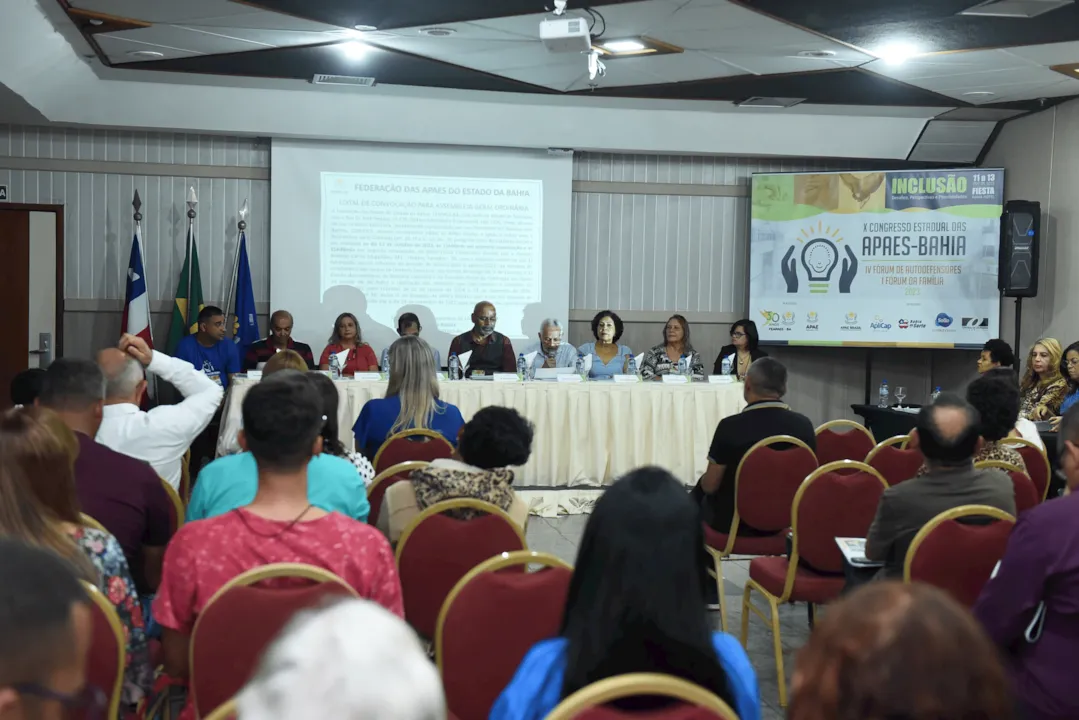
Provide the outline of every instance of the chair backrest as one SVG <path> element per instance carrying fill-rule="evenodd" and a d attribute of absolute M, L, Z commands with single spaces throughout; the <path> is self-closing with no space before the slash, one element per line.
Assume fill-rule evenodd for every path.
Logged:
<path fill-rule="evenodd" d="M 357 596 L 356 591 L 339 577 L 324 569 L 296 563 L 279 563 L 252 569 L 232 579 L 212 596 L 197 618 L 191 636 L 190 647 L 189 690 L 198 715 L 204 717 L 236 695 L 250 678 L 263 652 L 296 612 L 317 605 L 328 596 Z"/>
<path fill-rule="evenodd" d="M 508 684 L 528 651 L 535 643 L 558 635 L 572 572 L 570 566 L 552 555 L 528 551 L 517 551 L 490 558 L 470 570 L 454 587 L 447 597 L 439 613 L 435 635 L 435 651 L 449 710 L 457 720 L 486 720 L 497 697 Z M 529 573 L 507 573 L 500 570 L 538 564 L 544 569 Z"/>
<path fill-rule="evenodd" d="M 84 513 L 80 513 L 80 522 L 82 526 L 95 529 L 104 532 L 108 532 L 104 526 L 99 521 Z"/>
<path fill-rule="evenodd" d="M 835 420 L 823 424 L 815 429 L 816 443 L 815 453 L 819 464 L 823 465 L 840 460 L 849 460 L 862 461 L 875 445 L 876 441 L 871 431 L 859 423 L 849 420 Z"/>
<path fill-rule="evenodd" d="M 608 678 L 591 684 L 567 697 L 546 716 L 546 720 L 570 720 L 574 718 L 600 718 L 641 717 L 635 713 L 621 713 L 615 709 L 602 707 L 617 700 L 637 697 L 667 697 L 680 703 L 664 711 L 649 713 L 646 717 L 684 720 L 710 718 L 719 718 L 723 720 L 738 720 L 738 716 L 730 706 L 712 692 L 680 678 L 654 673 L 633 673 Z M 691 713 L 687 713 L 687 704 L 696 710 Z"/>
<path fill-rule="evenodd" d="M 229 700 L 205 717 L 205 720 L 235 720 L 238 716 L 237 704 L 235 698 Z"/>
<path fill-rule="evenodd" d="M 503 511 L 495 505 L 471 498 L 460 498 L 437 503 L 425 509 L 404 529 L 396 549 L 396 558 L 403 595 L 405 618 L 423 637 L 433 638 L 441 606 L 456 584 L 479 563 L 501 553 L 528 549 L 523 530 Z M 461 520 L 445 515 L 448 510 L 467 508 L 479 511 L 485 514 L 468 520 Z"/>
<path fill-rule="evenodd" d="M 919 531 L 910 544 L 904 563 L 904 581 L 909 582 L 924 582 L 946 590 L 958 601 L 968 607 L 972 607 L 995 566 L 1003 556 L 1015 520 L 1013 516 L 993 507 L 981 505 L 968 505 L 954 508 L 936 516 Z M 972 524 L 970 520 L 987 518 L 994 520 L 988 524 Z"/>
<path fill-rule="evenodd" d="M 1008 474 L 1013 483 L 1017 513 L 1022 513 L 1038 505 L 1042 499 L 1033 481 L 1023 470 L 1012 464 L 996 460 L 987 460 L 975 463 L 975 469 L 1000 469 Z"/>
<path fill-rule="evenodd" d="M 376 475 L 367 491 L 369 506 L 369 524 L 377 525 L 381 508 L 387 489 L 395 483 L 407 479 L 412 471 L 426 467 L 431 463 L 425 461 L 409 461 L 392 465 Z"/>
<path fill-rule="evenodd" d="M 181 459 L 181 475 L 179 487 L 179 494 L 185 508 L 189 505 L 191 494 L 191 476 L 190 472 L 191 452 L 189 447 Z"/>
<path fill-rule="evenodd" d="M 877 444 L 866 457 L 864 462 L 880 472 L 891 486 L 912 478 L 916 475 L 924 460 L 920 451 L 912 449 L 909 450 L 905 447 L 910 437 L 905 435 L 889 438 Z"/>
<path fill-rule="evenodd" d="M 767 438 L 753 445 L 738 464 L 735 478 L 736 512 L 729 535 L 734 535 L 741 521 L 759 530 L 780 532 L 791 526 L 790 512 L 794 497 L 803 480 L 818 467 L 814 452 L 802 441 L 792 436 L 781 435 Z"/>
<path fill-rule="evenodd" d="M 843 573 L 843 555 L 835 541 L 835 537 L 865 537 L 874 518 L 881 496 L 888 485 L 883 476 L 869 465 L 859 462 L 844 460 L 824 465 L 807 477 L 795 496 L 792 511 L 793 544 L 790 579 L 792 583 L 798 559 L 803 559 L 814 568 L 826 572 Z"/>
<path fill-rule="evenodd" d="M 169 510 L 170 536 L 175 534 L 185 521 L 185 506 L 178 493 L 165 479 L 158 477 L 169 499 Z"/>
<path fill-rule="evenodd" d="M 1015 448 L 1023 458 L 1027 472 L 1039 495 L 1040 501 L 1044 501 L 1047 496 L 1052 473 L 1050 461 L 1044 449 L 1027 439 L 1008 437 L 1001 442 Z"/>
<path fill-rule="evenodd" d="M 375 455 L 373 465 L 376 473 L 380 473 L 390 466 L 409 461 L 430 461 L 441 458 L 450 458 L 455 449 L 439 432 L 427 429 L 411 429 L 396 434 L 385 440 Z"/>
<path fill-rule="evenodd" d="M 92 638 L 86 662 L 87 683 L 101 689 L 106 693 L 108 701 L 106 718 L 118 718 L 120 710 L 124 672 L 126 664 L 126 636 L 123 626 L 111 601 L 93 584 L 82 581 L 84 589 L 92 602 L 93 623 L 92 628 Z M 76 714 L 78 718 L 84 715 Z"/>

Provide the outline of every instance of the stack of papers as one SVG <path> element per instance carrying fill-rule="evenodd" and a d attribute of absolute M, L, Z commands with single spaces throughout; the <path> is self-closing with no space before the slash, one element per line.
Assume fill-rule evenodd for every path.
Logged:
<path fill-rule="evenodd" d="M 883 566 L 883 562 L 871 561 L 865 557 L 865 538 L 849 538 L 837 537 L 835 539 L 847 562 L 856 567 L 879 567 Z"/>

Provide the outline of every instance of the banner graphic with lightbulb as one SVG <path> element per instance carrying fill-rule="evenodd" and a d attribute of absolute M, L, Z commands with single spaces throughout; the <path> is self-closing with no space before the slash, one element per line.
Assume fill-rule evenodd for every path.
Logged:
<path fill-rule="evenodd" d="M 761 343 L 772 344 L 980 348 L 987 339 L 998 337 L 1000 301 L 997 280 L 1000 224 L 1003 202 L 1003 169 L 965 169 L 870 172 L 761 174 L 753 175 L 750 256 L 750 317 L 757 322 Z"/>

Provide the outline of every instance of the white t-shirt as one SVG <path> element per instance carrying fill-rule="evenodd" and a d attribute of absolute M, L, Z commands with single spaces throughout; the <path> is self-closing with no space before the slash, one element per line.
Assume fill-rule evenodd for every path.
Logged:
<path fill-rule="evenodd" d="M 1045 448 L 1044 443 L 1040 436 L 1035 423 L 1028 419 L 1023 418 L 1019 418 L 1014 427 L 1021 437 L 1033 443 L 1044 452 Z"/>

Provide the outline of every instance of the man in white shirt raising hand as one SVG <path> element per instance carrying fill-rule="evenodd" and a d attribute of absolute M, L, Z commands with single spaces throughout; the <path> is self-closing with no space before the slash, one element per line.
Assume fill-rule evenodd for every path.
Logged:
<path fill-rule="evenodd" d="M 174 488 L 178 488 L 181 478 L 181 460 L 197 436 L 207 427 L 221 403 L 224 392 L 221 386 L 187 362 L 150 349 L 144 339 L 124 333 L 117 348 L 107 348 L 98 354 L 97 361 L 107 381 L 103 420 L 96 437 L 99 442 L 121 453 L 146 461 Z M 172 384 L 185 398 L 177 405 L 163 405 L 146 412 L 140 410 L 140 404 L 147 385 L 145 375 L 147 371 Z"/>

